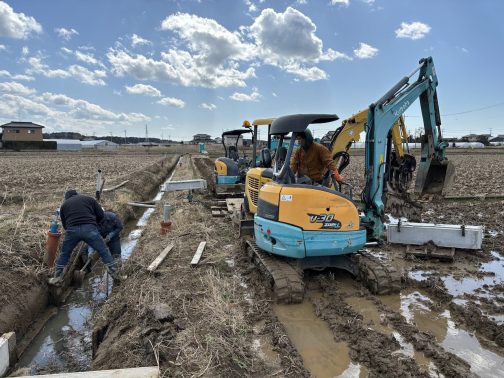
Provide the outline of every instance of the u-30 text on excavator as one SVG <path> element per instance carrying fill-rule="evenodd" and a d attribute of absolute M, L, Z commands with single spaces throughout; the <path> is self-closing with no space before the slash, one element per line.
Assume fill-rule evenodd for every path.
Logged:
<path fill-rule="evenodd" d="M 439 108 L 437 102 L 436 88 L 438 84 L 433 61 L 431 57 L 421 60 L 419 66 L 409 75 L 405 77 L 381 98 L 369 106 L 366 124 L 365 188 L 362 193 L 363 209 L 358 209 L 351 197 L 325 186 L 302 184 L 307 180 L 294 176 L 289 165 L 297 135 L 304 132 L 309 125 L 335 121 L 339 118 L 333 114 L 296 114 L 277 118 L 271 125 L 270 134 L 280 137 L 280 147 L 284 137 L 292 132 L 291 141 L 283 163 L 275 161 L 272 177 L 273 181 L 265 184 L 259 190 L 256 213 L 254 217 L 254 239 L 246 239 L 246 245 L 251 255 L 268 273 L 279 301 L 288 303 L 301 301 L 304 293 L 302 274 L 304 269 L 332 267 L 343 268 L 360 277 L 374 293 L 385 294 L 400 290 L 400 277 L 396 270 L 363 251 L 366 242 L 383 238 L 385 212 L 383 199 L 386 183 L 390 179 L 392 154 L 392 137 L 391 130 L 395 124 L 416 99 L 420 100 L 425 132 L 415 190 L 420 193 L 442 194 L 453 179 L 454 167 L 445 157 L 446 143 L 441 139 Z M 419 71 L 418 79 L 410 83 L 411 77 Z"/>

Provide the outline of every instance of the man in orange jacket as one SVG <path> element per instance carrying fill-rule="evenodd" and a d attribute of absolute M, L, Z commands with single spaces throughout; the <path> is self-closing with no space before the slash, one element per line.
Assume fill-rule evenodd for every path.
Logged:
<path fill-rule="evenodd" d="M 298 176 L 306 175 L 307 176 L 314 181 L 321 184 L 324 176 L 328 170 L 330 170 L 338 182 L 342 182 L 343 178 L 339 173 L 333 160 L 330 151 L 324 146 L 315 142 L 314 142 L 312 134 L 310 130 L 306 128 L 305 132 L 298 135 L 297 140 L 300 146 L 295 152 L 291 160 L 290 166 L 293 173 L 297 172 Z"/>

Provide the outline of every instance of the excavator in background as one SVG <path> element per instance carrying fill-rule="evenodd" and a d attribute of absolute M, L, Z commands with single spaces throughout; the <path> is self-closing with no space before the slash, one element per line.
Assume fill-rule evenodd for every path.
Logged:
<path fill-rule="evenodd" d="M 414 172 L 416 168 L 416 159 L 410 152 L 408 146 L 408 135 L 404 121 L 404 117 L 402 115 L 392 127 L 390 137 L 393 147 L 390 156 L 390 160 L 386 167 L 387 186 L 384 189 L 384 200 L 386 204 L 388 212 L 397 217 L 406 217 L 411 220 L 419 220 L 420 218 L 422 207 L 420 203 L 412 199 L 408 191 L 411 185 Z M 353 143 L 359 141 L 361 133 L 364 132 L 368 121 L 369 109 L 364 109 L 355 114 L 351 117 L 342 121 L 341 126 L 336 130 L 332 136 L 329 148 L 337 168 L 340 173 L 350 164 L 350 156 L 349 151 Z"/>
<path fill-rule="evenodd" d="M 249 133 L 254 136 L 249 124 L 247 128 L 227 131 L 222 133 L 222 143 L 224 148 L 225 156 L 217 158 L 214 163 L 215 181 L 215 191 L 217 195 L 222 194 L 236 194 L 243 193 L 244 189 L 245 176 L 251 162 L 244 152 L 242 157 L 239 156 L 238 143 L 243 135 Z M 227 145 L 228 140 L 232 140 L 232 144 Z"/>
<path fill-rule="evenodd" d="M 400 274 L 391 266 L 363 250 L 367 243 L 382 240 L 384 235 L 385 209 L 383 199 L 384 189 L 390 178 L 392 155 L 392 129 L 404 112 L 419 98 L 421 107 L 425 132 L 415 190 L 421 194 L 443 194 L 453 180 L 454 166 L 445 157 L 446 142 L 441 139 L 440 118 L 436 89 L 438 82 L 432 57 L 420 60 L 418 67 L 409 75 L 400 80 L 396 85 L 377 101 L 370 105 L 365 125 L 366 137 L 365 162 L 365 186 L 361 195 L 362 209 L 358 209 L 351 196 L 325 186 L 306 184 L 307 177 L 295 177 L 289 165 L 297 135 L 304 132 L 309 125 L 331 122 L 339 118 L 333 114 L 300 114 L 281 117 L 274 120 L 271 126 L 270 135 L 279 137 L 281 147 L 285 136 L 291 133 L 291 140 L 284 159 L 286 164 L 276 160 L 272 172 L 272 181 L 262 186 L 258 192 L 257 207 L 253 222 L 253 238 L 244 238 L 246 249 L 254 260 L 269 277 L 279 302 L 294 303 L 302 301 L 304 294 L 303 271 L 307 269 L 321 269 L 332 267 L 344 269 L 359 277 L 374 294 L 390 294 L 401 289 Z M 418 79 L 410 84 L 410 78 L 419 71 Z M 279 146 L 275 156 L 281 154 Z M 333 186 L 339 187 L 333 180 Z"/>

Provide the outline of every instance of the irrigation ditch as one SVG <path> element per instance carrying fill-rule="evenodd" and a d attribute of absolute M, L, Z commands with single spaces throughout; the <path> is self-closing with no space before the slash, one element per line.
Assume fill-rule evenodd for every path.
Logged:
<path fill-rule="evenodd" d="M 96 262 L 93 269 L 81 287 L 74 287 L 72 281 L 73 271 L 82 267 L 78 246 L 72 255 L 62 286 L 57 288 L 51 287 L 44 282 L 40 282 L 40 286 L 33 286 L 33 292 L 28 294 L 28 300 L 22 311 L 27 308 L 32 311 L 13 314 L 17 324 L 11 325 L 11 329 L 17 329 L 17 353 L 18 360 L 12 371 L 16 374 L 35 374 L 89 370 L 92 358 L 92 350 L 91 329 L 93 316 L 112 291 L 112 279 L 109 280 L 101 262 Z M 128 202 L 149 200 L 158 201 L 162 195 L 158 187 L 171 176 L 180 157 L 175 155 L 167 156 L 143 170 L 132 173 L 127 181 L 116 190 L 103 194 L 102 203 L 105 209 L 116 212 L 123 221 L 125 226 L 121 243 L 123 262 L 127 260 L 133 251 L 153 209 L 140 209 L 129 206 Z M 13 310 L 20 310 L 13 306 Z"/>

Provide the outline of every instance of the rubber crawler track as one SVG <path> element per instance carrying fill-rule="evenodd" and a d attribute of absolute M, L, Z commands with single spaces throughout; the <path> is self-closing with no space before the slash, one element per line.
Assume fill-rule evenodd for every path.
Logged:
<path fill-rule="evenodd" d="M 402 289 L 401 278 L 401 274 L 393 267 L 380 260 L 380 259 L 364 252 L 356 254 L 355 259 L 358 265 L 360 277 L 365 286 L 374 294 L 381 295 L 385 295 L 398 293 Z"/>
<path fill-rule="evenodd" d="M 261 272 L 269 278 L 272 285 L 277 302 L 286 304 L 295 303 L 302 303 L 305 289 L 303 279 L 303 272 L 293 263 L 286 259 L 272 256 L 267 253 L 260 250 L 253 240 L 247 240 L 246 245 L 247 251 L 256 265 L 258 265 Z"/>

